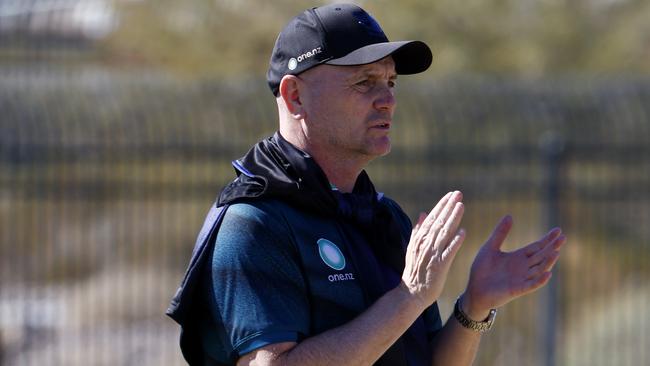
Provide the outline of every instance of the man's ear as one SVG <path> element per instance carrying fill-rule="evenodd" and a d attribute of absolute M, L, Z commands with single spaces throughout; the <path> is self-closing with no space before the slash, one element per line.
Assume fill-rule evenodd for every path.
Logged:
<path fill-rule="evenodd" d="M 294 75 L 285 75 L 280 82 L 279 93 L 285 104 L 287 109 L 294 119 L 299 120 L 305 118 L 305 113 L 301 99 L 300 93 L 302 80 Z"/>

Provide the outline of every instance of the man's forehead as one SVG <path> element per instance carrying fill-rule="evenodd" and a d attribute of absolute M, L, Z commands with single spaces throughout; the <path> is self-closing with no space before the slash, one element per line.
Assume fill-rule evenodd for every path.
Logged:
<path fill-rule="evenodd" d="M 390 56 L 380 60 L 369 64 L 359 65 L 350 65 L 348 66 L 323 64 L 313 68 L 315 72 L 322 71 L 328 73 L 334 73 L 345 77 L 370 74 L 384 74 L 388 73 L 391 77 L 396 77 L 395 64 Z M 309 70 L 305 73 L 308 73 L 312 70 Z"/>
<path fill-rule="evenodd" d="M 363 65 L 353 66 L 348 66 L 354 70 L 351 70 L 355 73 L 383 73 L 388 72 L 393 75 L 396 75 L 395 68 L 395 63 L 390 56 L 373 63 Z"/>

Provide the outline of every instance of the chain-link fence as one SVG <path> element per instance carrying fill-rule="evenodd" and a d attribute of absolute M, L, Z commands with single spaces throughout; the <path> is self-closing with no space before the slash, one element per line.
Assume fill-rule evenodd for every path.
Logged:
<path fill-rule="evenodd" d="M 1 263 L 0 324 L 3 365 L 182 364 L 177 345 L 178 328 L 162 314 L 182 275 L 203 216 L 222 185 L 234 177 L 229 161 L 242 155 L 252 143 L 274 131 L 277 118 L 272 97 L 261 80 L 234 84 L 179 82 L 155 74 L 120 72 L 94 67 L 61 67 L 38 64 L 3 65 L 0 69 L 0 129 L 0 259 Z M 471 78 L 423 83 L 405 80 L 399 88 L 393 153 L 372 163 L 369 170 L 379 189 L 397 199 L 412 217 L 431 206 L 444 192 L 458 187 L 466 195 L 468 240 L 454 265 L 450 281 L 440 302 L 443 313 L 449 315 L 454 297 L 462 290 L 474 252 L 502 214 L 513 213 L 516 226 L 507 244 L 510 248 L 532 241 L 552 225 L 561 224 L 569 238 L 551 288 L 503 307 L 496 328 L 484 339 L 477 365 L 549 364 L 546 339 L 550 330 L 556 364 L 644 364 L 650 360 L 646 349 L 650 319 L 644 309 L 650 295 L 648 284 L 650 223 L 649 81 L 634 80 L 588 80 L 527 82 Z"/>

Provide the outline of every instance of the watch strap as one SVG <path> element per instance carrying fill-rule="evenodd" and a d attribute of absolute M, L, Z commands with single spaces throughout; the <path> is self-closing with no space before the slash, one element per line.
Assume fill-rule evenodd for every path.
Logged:
<path fill-rule="evenodd" d="M 460 304 L 461 296 L 456 300 L 454 308 L 453 315 L 458 322 L 464 327 L 474 331 L 482 333 L 487 331 L 491 329 L 494 323 L 497 311 L 496 309 L 491 309 L 489 314 L 487 318 L 483 321 L 477 321 L 473 320 L 463 312 Z"/>

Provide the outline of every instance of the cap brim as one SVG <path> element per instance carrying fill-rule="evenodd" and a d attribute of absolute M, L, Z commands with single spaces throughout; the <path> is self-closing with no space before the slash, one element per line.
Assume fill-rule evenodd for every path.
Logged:
<path fill-rule="evenodd" d="M 385 42 L 368 45 L 358 49 L 348 54 L 343 57 L 326 61 L 325 64 L 346 66 L 361 65 L 372 63 L 391 55 L 395 63 L 396 74 L 414 74 L 422 72 L 428 69 L 432 62 L 432 53 L 430 49 L 424 42 L 418 41 L 399 41 L 397 42 Z"/>

